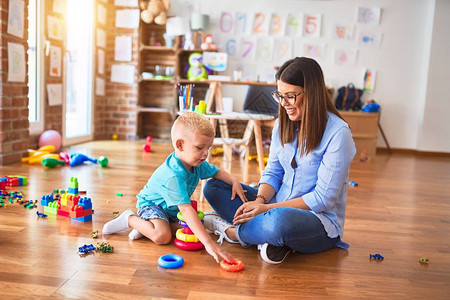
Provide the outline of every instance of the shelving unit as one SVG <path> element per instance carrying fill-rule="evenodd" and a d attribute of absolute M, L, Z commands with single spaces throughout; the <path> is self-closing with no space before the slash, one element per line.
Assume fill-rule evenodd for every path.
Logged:
<path fill-rule="evenodd" d="M 170 128 L 175 117 L 176 113 L 176 94 L 174 90 L 177 61 L 177 47 L 165 47 L 165 42 L 163 36 L 165 32 L 165 26 L 153 24 L 147 24 L 141 21 L 139 31 L 139 57 L 138 72 L 139 76 L 138 85 L 137 122 L 137 136 L 142 139 L 149 135 L 157 138 L 161 138 L 165 139 L 170 137 Z M 170 78 L 158 79 L 152 78 L 150 79 L 141 77 L 143 72 L 150 73 L 154 76 L 173 76 Z"/>
<path fill-rule="evenodd" d="M 204 98 L 209 87 L 209 83 L 198 81 L 190 81 L 186 79 L 186 73 L 189 55 L 194 52 L 203 52 L 203 49 L 185 50 L 180 48 L 180 37 L 176 40 L 173 47 L 165 47 L 165 42 L 163 36 L 166 30 L 164 26 L 153 24 L 147 24 L 141 21 L 139 32 L 139 70 L 137 114 L 137 137 L 144 138 L 149 135 L 156 138 L 166 139 L 170 137 L 170 129 L 173 122 L 176 117 L 178 109 L 178 101 L 175 87 L 178 83 L 183 84 L 195 84 L 194 95 L 193 95 L 195 103 Z M 141 74 L 144 72 L 153 74 L 153 78 L 143 78 Z M 173 77 L 167 78 L 163 78 L 168 75 Z"/>

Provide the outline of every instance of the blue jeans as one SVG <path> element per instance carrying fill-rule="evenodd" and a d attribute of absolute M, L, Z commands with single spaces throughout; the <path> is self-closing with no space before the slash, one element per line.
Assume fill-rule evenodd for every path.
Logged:
<path fill-rule="evenodd" d="M 327 234 L 320 220 L 313 214 L 307 210 L 285 207 L 277 207 L 258 215 L 247 222 L 236 226 L 236 234 L 240 243 L 244 246 L 251 244 L 256 245 L 267 243 L 277 246 L 286 246 L 301 253 L 315 253 L 327 250 L 335 247 L 340 240 L 339 236 L 331 239 Z M 231 186 L 223 181 L 212 179 L 206 183 L 203 192 L 205 197 L 213 209 L 225 220 L 232 223 L 236 211 L 243 203 L 237 195 L 234 200 L 230 200 L 231 196 Z M 246 196 L 249 201 L 254 201 L 257 193 L 257 189 L 241 184 L 244 190 L 246 190 Z"/>

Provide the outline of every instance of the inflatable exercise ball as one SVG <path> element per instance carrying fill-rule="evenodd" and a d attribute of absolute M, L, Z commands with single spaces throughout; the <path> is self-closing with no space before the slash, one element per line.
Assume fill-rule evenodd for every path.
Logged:
<path fill-rule="evenodd" d="M 48 145 L 52 145 L 55 147 L 55 151 L 57 151 L 60 149 L 62 141 L 62 137 L 61 137 L 60 133 L 54 130 L 45 130 L 41 135 L 38 143 L 39 147 L 42 147 Z"/>

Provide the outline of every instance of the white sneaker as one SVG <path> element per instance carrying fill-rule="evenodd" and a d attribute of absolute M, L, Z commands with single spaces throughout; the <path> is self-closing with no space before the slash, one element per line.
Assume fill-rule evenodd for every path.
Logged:
<path fill-rule="evenodd" d="M 211 212 L 204 212 L 205 216 L 203 220 L 205 228 L 216 235 L 219 235 L 219 239 L 217 241 L 221 246 L 224 238 L 227 242 L 236 244 L 240 242 L 231 239 L 226 235 L 225 231 L 229 228 L 234 226 L 226 221 L 213 211 Z"/>

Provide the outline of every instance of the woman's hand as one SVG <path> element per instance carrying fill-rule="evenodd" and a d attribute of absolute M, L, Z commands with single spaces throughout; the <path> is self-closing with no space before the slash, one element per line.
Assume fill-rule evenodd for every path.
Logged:
<path fill-rule="evenodd" d="M 245 195 L 246 190 L 243 190 L 243 189 L 239 181 L 233 178 L 232 183 L 232 189 L 231 200 L 234 200 L 236 196 L 236 194 L 239 196 L 243 203 L 249 202 Z"/>
<path fill-rule="evenodd" d="M 205 248 L 208 253 L 215 259 L 217 263 L 219 263 L 221 259 L 225 259 L 227 261 L 233 261 L 234 259 L 235 258 L 214 241 L 210 241 L 212 242 L 210 243 L 205 244 Z"/>
<path fill-rule="evenodd" d="M 260 202 L 254 201 L 250 201 L 252 202 L 247 202 L 240 206 L 237 210 L 234 217 L 233 222 L 234 225 L 243 223 L 247 222 L 256 216 L 269 210 L 269 205 Z"/>

